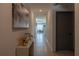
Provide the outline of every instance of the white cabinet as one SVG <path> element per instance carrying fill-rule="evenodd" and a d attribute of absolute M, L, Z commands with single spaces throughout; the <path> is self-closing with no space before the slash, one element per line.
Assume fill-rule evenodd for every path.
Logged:
<path fill-rule="evenodd" d="M 16 48 L 16 56 L 29 56 L 29 49 L 27 48 Z"/>
<path fill-rule="evenodd" d="M 30 51 L 31 49 L 29 48 L 33 47 L 33 41 L 31 39 L 26 46 L 18 46 L 16 49 L 16 53 L 15 51 L 17 57 L 18 56 L 29 56 L 30 55 Z M 31 53 L 32 53 L 32 52 L 31 51 Z"/>

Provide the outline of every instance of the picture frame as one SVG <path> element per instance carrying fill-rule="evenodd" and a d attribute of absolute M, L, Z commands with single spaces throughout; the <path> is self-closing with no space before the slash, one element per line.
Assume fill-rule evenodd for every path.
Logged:
<path fill-rule="evenodd" d="M 29 12 L 28 8 L 25 7 L 24 4 L 20 3 L 12 3 L 12 29 L 25 29 L 30 27 L 30 20 L 29 22 L 30 18 L 30 10 Z"/>

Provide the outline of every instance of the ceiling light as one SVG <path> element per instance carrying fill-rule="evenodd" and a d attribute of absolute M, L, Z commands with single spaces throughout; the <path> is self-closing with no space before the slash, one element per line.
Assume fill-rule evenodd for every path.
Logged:
<path fill-rule="evenodd" d="M 40 9 L 39 11 L 42 12 L 44 10 Z"/>

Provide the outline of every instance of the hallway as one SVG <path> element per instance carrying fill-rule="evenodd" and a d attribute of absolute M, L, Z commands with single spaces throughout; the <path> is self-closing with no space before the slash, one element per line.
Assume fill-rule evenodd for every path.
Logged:
<path fill-rule="evenodd" d="M 46 32 L 47 26 L 47 25 L 46 21 L 47 23 L 46 19 L 46 15 L 41 15 L 43 14 L 39 15 L 36 17 L 35 30 L 35 37 L 34 41 L 35 39 L 34 44 L 34 55 L 37 56 L 47 56 L 51 54 L 47 53 L 51 50 L 48 50 L 48 47 L 46 42 L 47 40 Z"/>
<path fill-rule="evenodd" d="M 36 26 L 35 32 L 36 32 L 34 44 L 35 44 L 34 47 L 34 55 L 37 56 L 46 56 L 50 55 L 49 51 L 50 51 L 48 48 L 46 41 L 47 40 L 46 31 L 45 33 L 46 26 L 46 22 L 40 21 L 42 22 L 37 21 Z M 42 20 L 42 19 L 41 18 L 41 20 Z M 43 18 L 43 20 L 44 20 L 44 19 Z"/>
<path fill-rule="evenodd" d="M 73 56 L 74 54 L 74 52 L 72 51 L 62 51 L 56 52 L 52 52 L 48 46 L 45 38 L 46 38 L 43 32 L 42 33 L 38 32 L 37 31 L 36 40 L 34 42 L 34 56 Z"/>
<path fill-rule="evenodd" d="M 37 33 L 35 42 L 34 49 L 34 56 L 48 56 L 52 55 L 51 52 L 48 47 L 46 41 L 44 34 L 45 33 Z"/>
<path fill-rule="evenodd" d="M 46 41 L 45 38 L 44 33 L 42 33 L 38 32 L 36 36 L 36 40 L 33 42 L 35 42 L 34 45 L 34 56 L 73 56 L 74 54 L 74 52 L 72 51 L 62 51 L 56 52 L 52 52 L 48 46 Z"/>

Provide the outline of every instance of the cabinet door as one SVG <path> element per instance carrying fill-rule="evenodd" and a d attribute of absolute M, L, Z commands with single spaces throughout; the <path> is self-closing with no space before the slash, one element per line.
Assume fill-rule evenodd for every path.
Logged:
<path fill-rule="evenodd" d="M 16 48 L 16 56 L 29 56 L 29 49 L 25 48 Z"/>
<path fill-rule="evenodd" d="M 34 44 L 33 42 L 29 49 L 29 56 L 33 56 L 34 54 Z"/>

